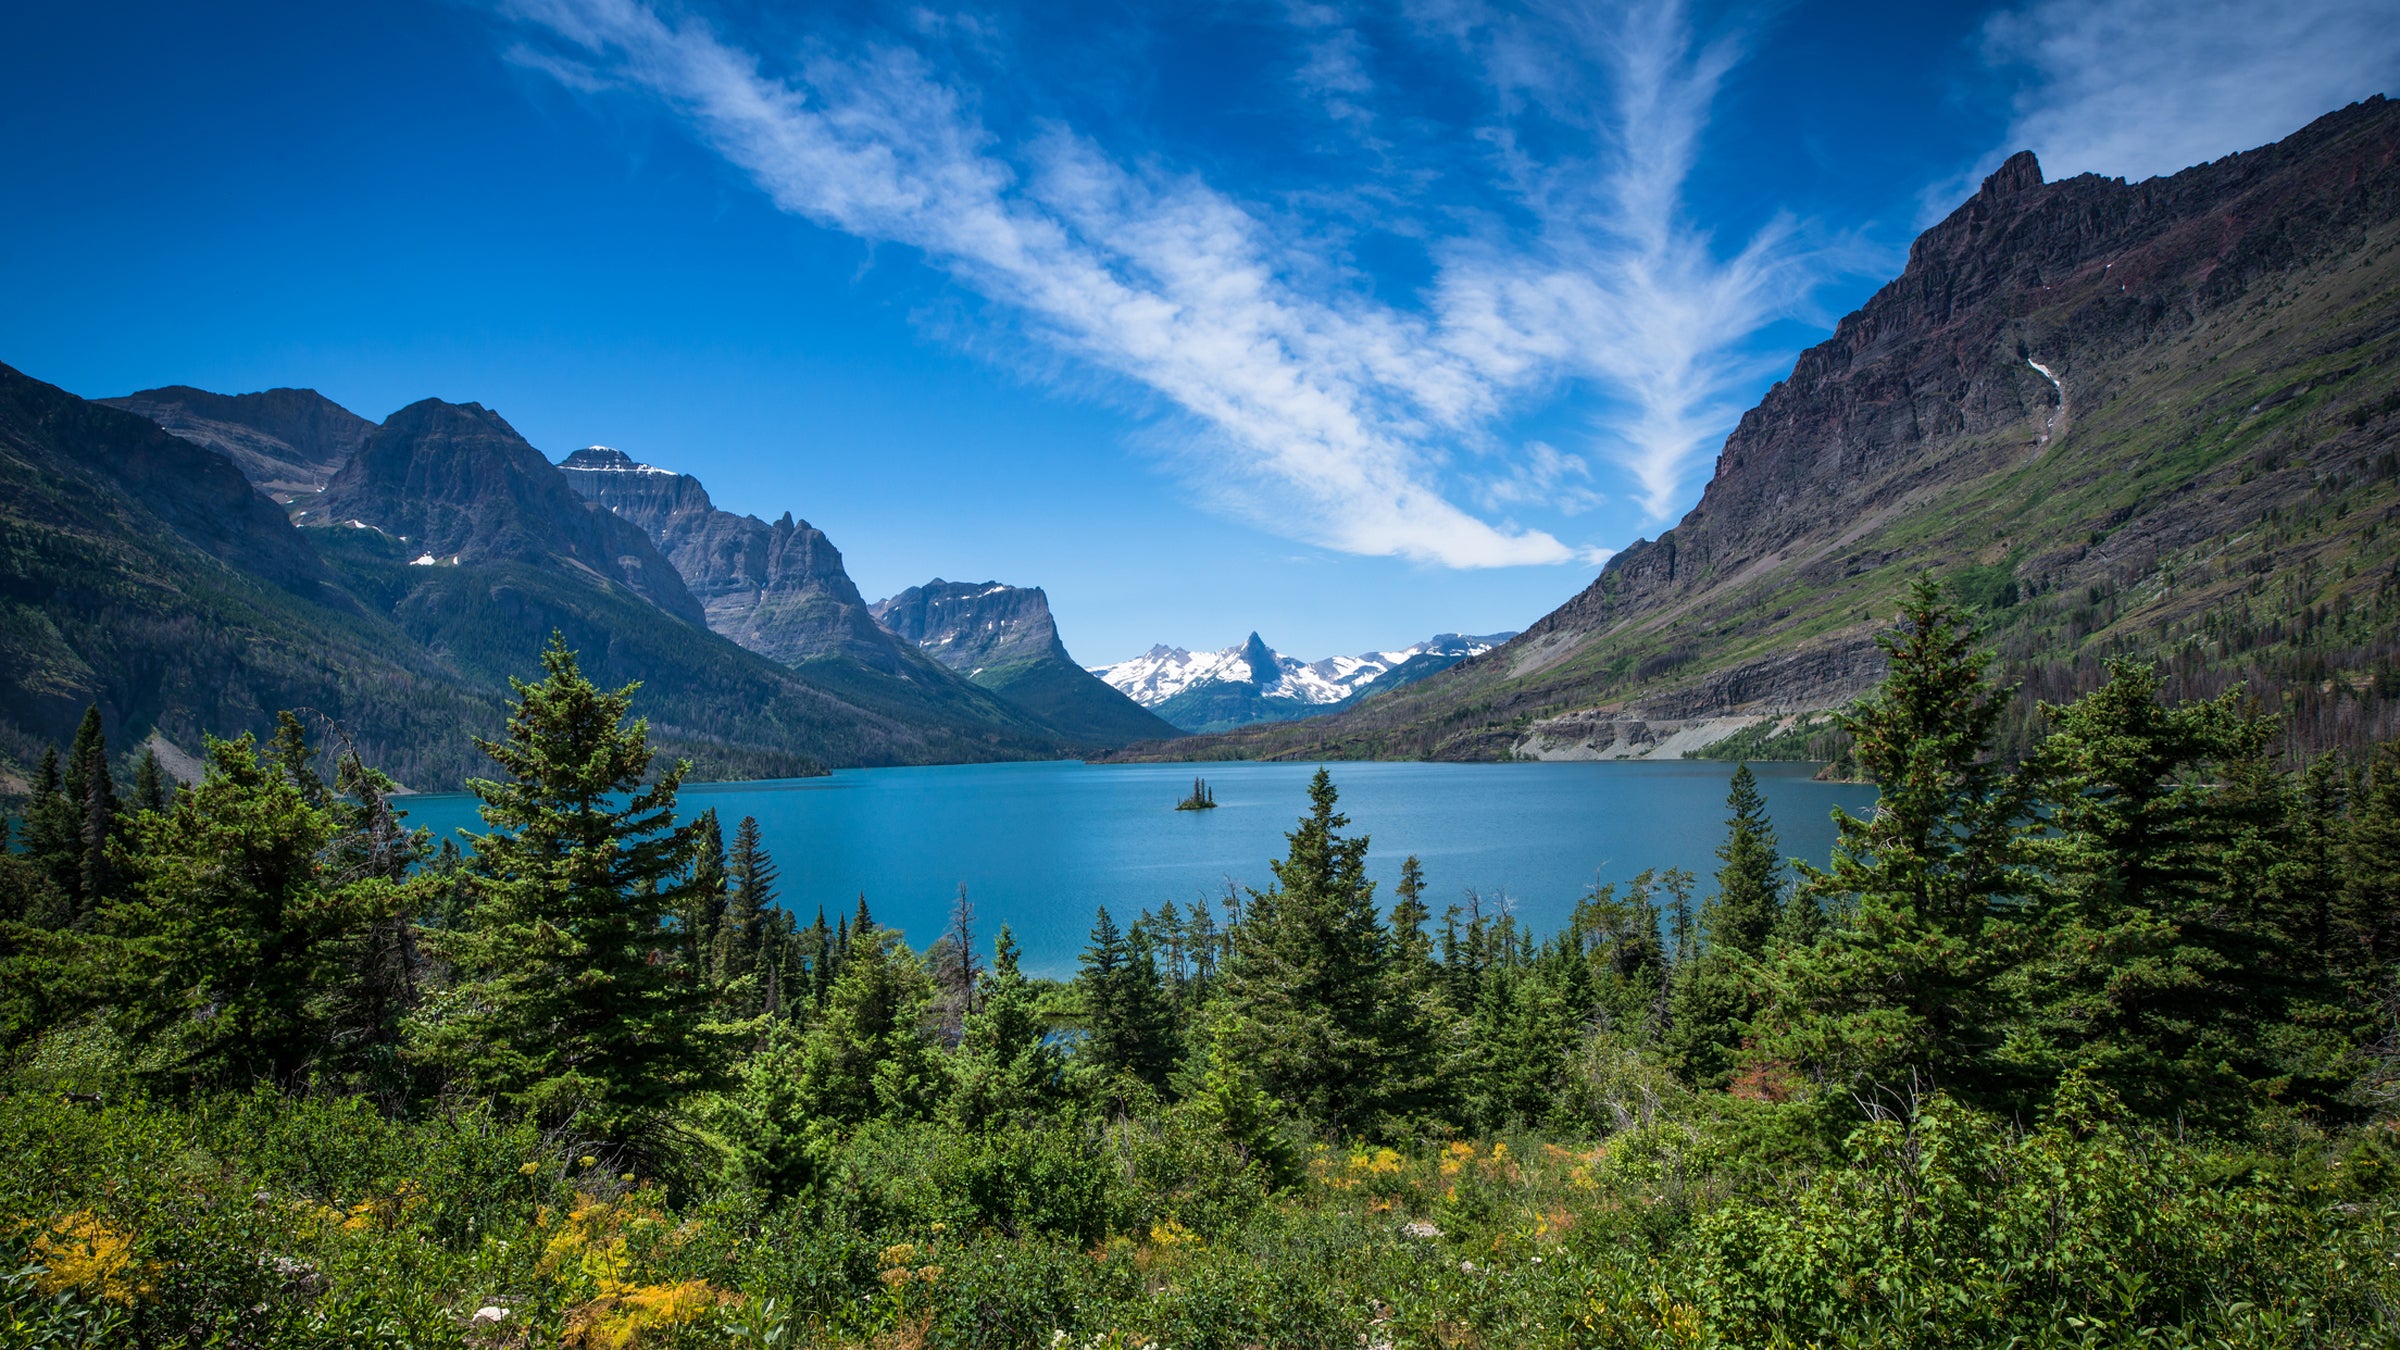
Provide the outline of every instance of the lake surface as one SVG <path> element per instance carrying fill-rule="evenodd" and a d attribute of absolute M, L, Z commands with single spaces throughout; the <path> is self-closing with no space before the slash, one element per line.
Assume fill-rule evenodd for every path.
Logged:
<path fill-rule="evenodd" d="M 685 786 L 678 805 L 686 817 L 714 807 L 729 840 L 740 817 L 754 815 L 781 874 L 782 901 L 807 923 L 822 904 L 829 917 L 852 912 L 862 892 L 878 922 L 901 928 L 920 948 L 940 933 L 960 883 L 968 885 L 984 945 L 1005 921 L 1023 948 L 1029 974 L 1071 976 L 1099 905 L 1123 924 L 1145 908 L 1218 901 L 1229 883 L 1264 888 L 1306 801 L 1314 764 L 1201 765 L 1220 806 L 1214 811 L 1176 812 L 1194 776 L 1194 765 L 1098 766 L 1056 762 L 841 771 L 824 778 Z M 1370 834 L 1369 871 L 1385 904 L 1407 854 L 1421 858 L 1433 914 L 1477 891 L 1487 910 L 1503 902 L 1540 934 L 1556 930 L 1596 880 L 1623 881 L 1646 867 L 1686 867 L 1710 890 L 1732 765 L 1707 761 L 1607 763 L 1455 764 L 1363 762 L 1330 764 L 1352 832 Z M 1753 765 L 1786 854 L 1823 862 L 1833 840 L 1832 809 L 1862 812 L 1875 800 L 1872 787 L 1811 782 L 1812 764 Z M 433 827 L 437 841 L 458 827 L 481 828 L 471 795 L 403 797 L 410 824 Z"/>

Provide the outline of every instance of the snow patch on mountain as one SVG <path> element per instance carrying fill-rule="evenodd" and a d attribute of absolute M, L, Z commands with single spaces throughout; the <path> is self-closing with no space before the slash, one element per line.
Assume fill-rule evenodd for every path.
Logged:
<path fill-rule="evenodd" d="M 1515 635 L 1510 633 L 1476 636 L 1442 634 L 1407 647 L 1305 661 L 1273 651 L 1254 632 L 1246 643 L 1222 649 L 1197 652 L 1161 644 L 1130 660 L 1091 668 L 1092 673 L 1145 707 L 1155 707 L 1190 689 L 1212 683 L 1245 683 L 1255 685 L 1262 696 L 1318 705 L 1341 703 L 1416 656 L 1434 654 L 1462 657 L 1482 654 Z"/>

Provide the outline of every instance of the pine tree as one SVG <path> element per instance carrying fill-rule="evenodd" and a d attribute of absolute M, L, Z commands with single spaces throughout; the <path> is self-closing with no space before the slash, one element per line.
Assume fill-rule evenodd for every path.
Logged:
<path fill-rule="evenodd" d="M 1722 1086 L 1733 1070 L 1735 1055 L 1751 1016 L 1748 969 L 1785 924 L 1776 836 L 1747 763 L 1738 765 L 1729 786 L 1726 837 L 1718 849 L 1717 891 L 1702 906 L 1699 923 L 1703 940 L 1697 952 L 1677 963 L 1668 1039 L 1671 1061 L 1687 1079 L 1704 1086 Z"/>
<path fill-rule="evenodd" d="M 315 767 L 316 751 L 308 742 L 305 725 L 295 711 L 284 710 L 277 712 L 277 727 L 266 756 L 287 778 L 309 806 L 322 807 L 329 795 L 327 786 Z"/>
<path fill-rule="evenodd" d="M 1238 1057 L 1271 1093 L 1333 1129 L 1363 1130 L 1384 1118 L 1421 1110 L 1435 1089 L 1430 1025 L 1423 1005 L 1407 997 L 1392 972 L 1392 943 L 1379 918 L 1365 871 L 1368 838 L 1340 835 L 1349 820 L 1334 809 L 1339 795 L 1322 767 L 1310 784 L 1311 809 L 1290 834 L 1288 857 L 1271 864 L 1277 884 L 1266 892 L 1251 891 L 1245 915 L 1233 934 L 1233 954 L 1220 980 L 1232 1017 L 1219 1037 L 1218 1053 Z"/>
<path fill-rule="evenodd" d="M 731 963 L 723 941 L 729 926 L 729 912 L 734 902 L 729 893 L 728 866 L 721 825 L 714 808 L 702 811 L 691 823 L 691 867 L 686 911 L 681 917 L 684 930 L 687 961 L 706 983 L 721 985 L 737 977 L 727 968 Z"/>
<path fill-rule="evenodd" d="M 1433 941 L 1425 929 L 1431 915 L 1423 899 L 1425 886 L 1422 865 L 1414 854 L 1405 858 L 1388 919 L 1392 940 L 1392 962 L 1398 980 L 1414 994 L 1433 990 L 1440 973 L 1434 961 Z"/>
<path fill-rule="evenodd" d="M 1131 934 L 1121 933 L 1104 906 L 1098 910 L 1088 946 L 1079 960 L 1081 971 L 1078 982 L 1086 1010 L 1086 1035 L 1076 1057 L 1103 1073 L 1125 1073 L 1155 1088 L 1163 1086 L 1176 1058 L 1174 1013 L 1161 985 L 1151 944 L 1138 925 Z"/>
<path fill-rule="evenodd" d="M 958 885 L 946 935 L 951 947 L 935 972 L 936 981 L 943 992 L 945 1033 L 954 1043 L 966 1017 L 974 1008 L 978 980 L 982 972 L 974 951 L 973 908 L 967 886 L 963 882 Z"/>
<path fill-rule="evenodd" d="M 131 798 L 131 808 L 138 811 L 163 812 L 169 805 L 175 788 L 166 774 L 154 748 L 145 747 L 142 757 L 137 763 L 135 780 Z"/>
<path fill-rule="evenodd" d="M 898 933 L 869 926 L 863 937 L 855 933 L 823 1008 L 805 1025 L 779 1018 L 770 1025 L 766 1048 L 743 1064 L 730 1107 L 727 1132 L 752 1180 L 776 1194 L 791 1194 L 805 1187 L 858 1126 L 875 1119 L 903 1121 L 921 1118 L 940 1105 L 946 1082 L 942 1061 L 927 1028 L 933 987 L 921 961 L 901 941 Z"/>
<path fill-rule="evenodd" d="M 708 991 L 679 963 L 661 958 L 679 944 L 670 921 L 687 910 L 693 829 L 674 825 L 674 801 L 685 767 L 678 763 L 644 786 L 651 760 L 645 719 L 623 724 L 636 686 L 605 693 L 588 682 L 561 638 L 555 634 L 543 654 L 544 680 L 519 683 L 505 740 L 477 742 L 509 777 L 472 781 L 489 832 L 476 838 L 467 871 L 470 899 L 463 927 L 439 933 L 438 953 L 451 964 L 460 985 L 430 1029 L 423 1051 L 467 1090 L 554 1125 L 573 1119 L 619 1142 L 636 1143 L 679 1097 L 718 1080 L 718 1045 L 701 1027 Z"/>
<path fill-rule="evenodd" d="M 76 897 L 81 893 L 83 854 L 81 845 L 82 813 L 79 797 L 69 792 L 57 749 L 46 748 L 34 776 L 25 809 L 25 847 L 31 861 L 50 882 L 50 886 L 64 904 L 56 919 L 57 926 L 72 926 L 77 916 Z"/>
<path fill-rule="evenodd" d="M 770 946 L 769 930 L 777 909 L 778 870 L 763 844 L 761 828 L 755 816 L 745 816 L 737 825 L 731 859 L 731 892 L 726 913 L 726 929 L 733 945 L 735 964 L 726 978 L 757 972 Z"/>
<path fill-rule="evenodd" d="M 73 816 L 73 869 L 66 889 L 75 902 L 80 922 L 84 920 L 114 888 L 114 867 L 109 853 L 119 807 L 108 764 L 108 756 L 100 711 L 96 704 L 86 709 L 66 761 L 63 779 L 64 795 Z"/>
<path fill-rule="evenodd" d="M 317 1000 L 339 971 L 338 947 L 354 909 L 339 897 L 323 863 L 336 822 L 310 802 L 248 735 L 234 742 L 210 741 L 204 780 L 180 796 L 172 814 L 136 817 L 129 894 L 106 905 L 94 923 L 118 954 L 108 965 L 134 973 L 133 987 L 111 991 L 154 1079 L 163 1087 L 246 1087 L 257 1080 L 294 1088 L 328 1048 L 326 1020 Z"/>
<path fill-rule="evenodd" d="M 1722 864 L 1717 874 L 1717 894 L 1705 931 L 1709 944 L 1728 953 L 1752 957 L 1762 954 L 1781 914 L 1781 864 L 1777 852 L 1777 838 L 1751 770 L 1745 763 L 1738 765 L 1729 786 L 1727 834 L 1716 855 Z"/>
<path fill-rule="evenodd" d="M 2342 848 L 2343 880 L 2337 929 L 2356 956 L 2352 960 L 2372 973 L 2375 981 L 2388 981 L 2395 965 L 2400 963 L 2400 738 L 2379 747 L 2349 820 Z"/>
<path fill-rule="evenodd" d="M 970 1130 L 987 1129 L 1052 1102 L 1058 1094 L 1061 1057 L 1048 1043 L 1033 988 L 1020 971 L 1018 946 L 1005 923 L 995 943 L 991 972 L 982 982 L 982 1000 L 965 1018 L 954 1063 L 955 1083 L 944 1112 L 953 1125 Z"/>
<path fill-rule="evenodd" d="M 353 748 L 337 758 L 334 792 L 323 807 L 334 828 L 323 855 L 336 902 L 327 912 L 338 921 L 326 944 L 328 977 L 320 987 L 313 1010 L 323 1023 L 328 1046 L 325 1067 L 383 1098 L 387 1110 L 397 1110 L 412 1086 L 400 1058 L 404 1018 L 417 1006 L 422 962 L 416 940 L 416 915 L 438 910 L 450 881 L 436 871 L 416 872 L 427 851 L 429 830 L 407 828 L 389 800 L 398 785 L 386 775 L 366 765 Z"/>
<path fill-rule="evenodd" d="M 2031 766 L 2040 783 L 2045 831 L 2025 846 L 2046 877 L 2027 959 L 2008 984 L 2023 1008 L 2004 1058 L 2041 1087 L 2073 1067 L 2107 1084 L 2135 1108 L 2163 1114 L 2203 1110 L 2246 1093 L 2244 1078 L 2262 1076 L 2253 1022 L 2280 1019 L 2269 952 L 2308 948 L 2306 932 L 2276 932 L 2265 869 L 2229 887 L 2258 849 L 2257 830 L 2280 831 L 2285 814 L 2280 781 L 2262 770 L 2271 726 L 2243 715 L 2238 690 L 2206 702 L 2165 705 L 2151 665 L 2119 659 L 2108 662 L 2106 684 L 2070 705 L 2042 708 L 2053 727 Z M 2288 841 L 2275 840 L 2264 851 L 2288 855 Z"/>
<path fill-rule="evenodd" d="M 1865 820 L 1836 812 L 1837 837 L 1830 869 L 1803 868 L 1806 886 L 1794 906 L 1830 896 L 1845 905 L 1845 922 L 1810 948 L 1784 948 L 1784 959 L 1768 972 L 1774 995 L 1755 1053 L 1846 1089 L 1899 1087 L 1913 1070 L 1970 1093 L 2005 1023 L 1993 979 L 2008 965 L 2009 902 L 2023 886 L 2014 851 L 2024 819 L 2023 789 L 1990 758 L 1992 736 L 2010 695 L 1991 688 L 1983 675 L 1989 659 L 1968 619 L 1930 578 L 1911 585 L 1897 629 L 1877 638 L 1890 662 L 1886 683 L 1839 719 L 1858 763 L 1882 789 L 1873 817 Z"/>

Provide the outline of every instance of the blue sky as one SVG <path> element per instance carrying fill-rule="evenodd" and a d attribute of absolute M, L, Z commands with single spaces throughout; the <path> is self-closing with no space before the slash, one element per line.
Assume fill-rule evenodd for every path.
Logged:
<path fill-rule="evenodd" d="M 2389 3 L 2028 0 L 2013 5 L 1495 6 L 1470 1 L 1016 6 L 649 4 L 635 0 L 15 6 L 0 53 L 0 360 L 91 397 L 180 382 L 226 391 L 310 385 L 370 418 L 429 394 L 492 405 L 554 459 L 594 441 L 700 476 L 729 509 L 807 517 L 831 534 L 870 599 L 935 576 L 1045 585 L 1078 658 L 1116 661 L 1155 642 L 1222 647 L 1252 631 L 1305 658 L 1528 623 L 1588 583 L 1606 552 L 1666 527 L 1697 498 L 1724 432 L 1803 348 L 1898 268 L 1909 240 L 2013 148 L 2035 148 L 2052 178 L 2083 170 L 2139 178 L 2272 140 L 2346 101 L 2400 86 L 2400 26 Z"/>

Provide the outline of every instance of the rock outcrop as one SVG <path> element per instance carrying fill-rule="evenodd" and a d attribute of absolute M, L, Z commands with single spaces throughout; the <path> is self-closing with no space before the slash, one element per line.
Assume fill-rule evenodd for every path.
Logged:
<path fill-rule="evenodd" d="M 1044 590 L 993 583 L 958 583 L 937 579 L 875 603 L 870 609 L 877 623 L 950 669 L 1029 712 L 1076 744 L 1108 746 L 1175 737 L 1179 729 L 1144 709 L 1074 662 L 1061 640 Z"/>

